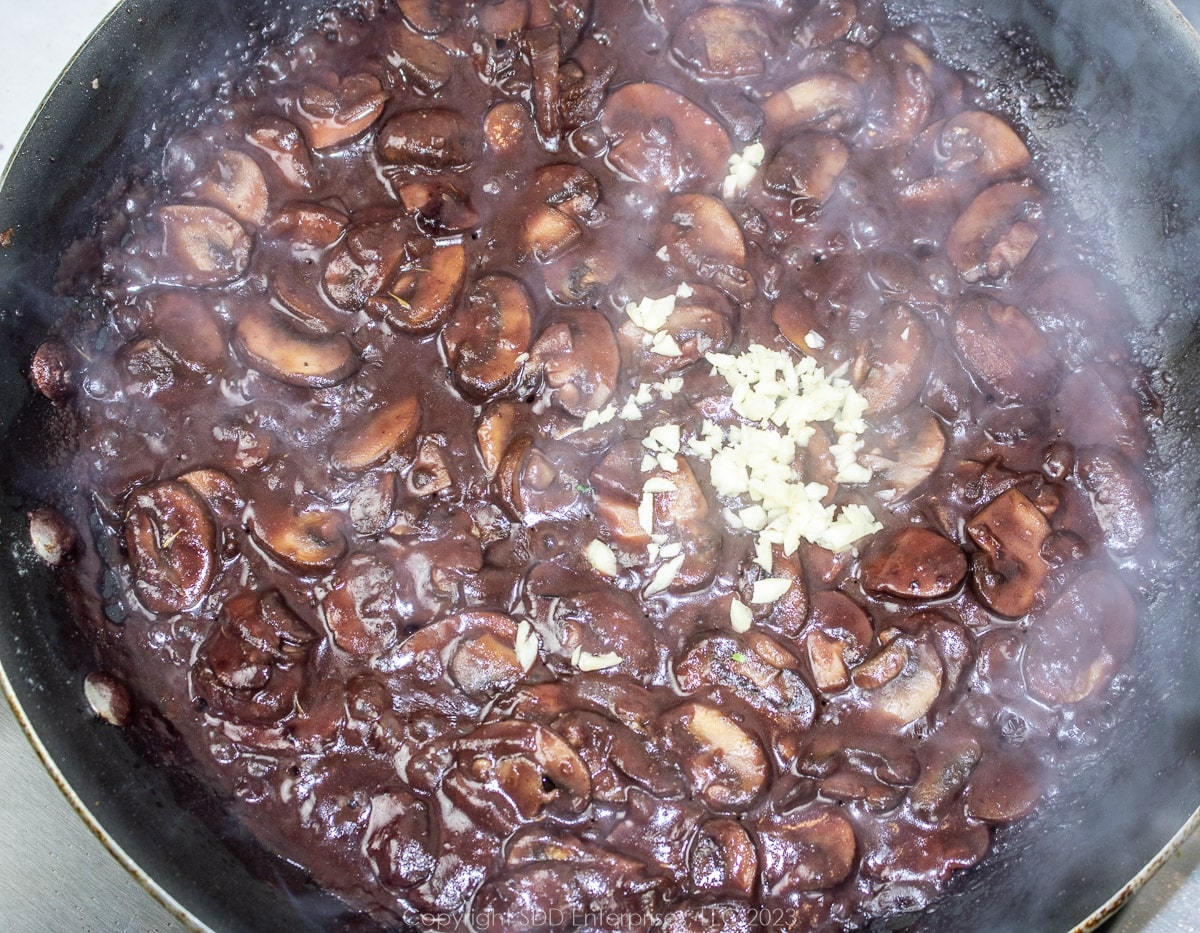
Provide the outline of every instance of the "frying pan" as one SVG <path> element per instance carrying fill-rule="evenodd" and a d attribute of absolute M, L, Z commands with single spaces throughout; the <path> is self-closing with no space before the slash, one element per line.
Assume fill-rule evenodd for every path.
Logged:
<path fill-rule="evenodd" d="M 1071 787 L 1044 803 L 1035 817 L 999 833 L 995 850 L 980 867 L 959 877 L 932 909 L 878 924 L 880 930 L 1065 930 L 1098 923 L 1105 910 L 1189 821 L 1200 804 L 1200 652 L 1197 645 L 1200 545 L 1200 216 L 1200 43 L 1170 6 L 1160 0 L 986 0 L 969 6 L 955 0 L 897 0 L 889 5 L 895 21 L 930 21 L 943 59 L 981 74 L 994 103 L 1028 127 L 1034 152 L 1055 169 L 1050 178 L 1103 267 L 1126 293 L 1140 324 L 1139 354 L 1153 370 L 1166 412 L 1154 431 L 1159 464 L 1157 502 L 1164 556 L 1142 586 L 1143 624 L 1121 715 L 1104 743 L 1084 760 Z M 103 25 L 65 74 L 13 159 L 0 196 L 0 231 L 13 228 L 13 245 L 0 250 L 0 663 L 0 682 L 41 755 L 82 814 L 163 901 L 192 922 L 227 931 L 362 929 L 338 902 L 316 891 L 295 868 L 264 852 L 183 769 L 150 765 L 136 741 L 118 730 L 96 726 L 80 688 L 94 661 L 79 637 L 55 574 L 31 557 L 25 511 L 57 493 L 54 434 L 65 427 L 46 401 L 33 397 L 25 376 L 28 359 L 52 323 L 72 308 L 55 290 L 56 270 L 64 248 L 91 228 L 91 209 L 192 98 L 177 92 L 191 80 L 203 95 L 208 74 L 311 17 L 319 0 L 270 0 L 197 4 L 182 0 L 130 0 Z"/>

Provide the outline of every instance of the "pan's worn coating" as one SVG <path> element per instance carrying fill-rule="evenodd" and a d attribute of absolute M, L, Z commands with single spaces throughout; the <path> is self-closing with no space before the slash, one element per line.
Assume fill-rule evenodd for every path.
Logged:
<path fill-rule="evenodd" d="M 1200 480 L 1195 448 L 1200 426 L 1200 47 L 1169 6 L 1150 0 L 989 0 L 976 5 L 939 0 L 899 0 L 890 5 L 896 19 L 932 22 L 942 57 L 984 75 L 1000 106 L 1025 125 L 1056 186 L 1076 215 L 1076 231 L 1094 236 L 1105 267 L 1126 292 L 1144 330 L 1143 360 L 1157 370 L 1167 412 L 1156 436 L 1161 463 L 1159 513 L 1169 557 L 1146 598 L 1129 721 L 1118 725 L 1114 747 L 1081 768 L 1077 786 L 1044 804 L 1038 816 L 1000 834 L 998 847 L 983 865 L 959 878 L 931 912 L 908 918 L 915 930 L 1071 929 L 1116 895 L 1188 820 L 1200 801 L 1200 704 L 1195 701 L 1200 659 L 1195 643 L 1200 586 L 1193 571 L 1200 549 Z M 31 557 L 25 515 L 33 496 L 50 490 L 55 432 L 69 430 L 44 399 L 32 397 L 25 375 L 28 360 L 49 325 L 69 308 L 53 291 L 61 251 L 89 227 L 89 210 L 159 128 L 152 120 L 176 108 L 169 96 L 185 72 L 203 73 L 222 61 L 241 36 L 278 34 L 277 7 L 299 22 L 316 3 L 291 4 L 266 0 L 216 6 L 165 0 L 132 0 L 101 29 L 55 92 L 14 160 L 0 199 L 0 231 L 13 227 L 13 246 L 0 251 L 0 406 L 5 441 L 0 518 L 0 656 L 5 690 L 40 740 L 39 752 L 111 841 L 185 911 L 221 931 L 340 928 L 339 907 L 280 861 L 254 854 L 252 875 L 241 858 L 255 847 L 197 788 L 174 783 L 130 748 L 119 731 L 94 729 L 80 688 L 91 657 L 77 635 L 53 574 Z"/>

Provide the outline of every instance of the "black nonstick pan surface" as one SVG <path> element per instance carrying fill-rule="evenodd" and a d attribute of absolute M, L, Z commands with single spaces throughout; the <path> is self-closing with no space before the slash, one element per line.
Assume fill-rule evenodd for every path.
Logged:
<path fill-rule="evenodd" d="M 1045 804 L 1037 816 L 1000 835 L 1000 845 L 982 865 L 961 877 L 931 910 L 892 924 L 924 930 L 1070 930 L 1124 889 L 1200 807 L 1200 588 L 1195 569 L 1200 558 L 1200 101 L 1200 42 L 1168 4 L 1156 0 L 991 0 L 981 3 L 898 0 L 890 5 L 895 19 L 929 21 L 944 59 L 979 73 L 1003 109 L 1029 130 L 1032 145 L 1075 215 L 1077 228 L 1092 237 L 1101 265 L 1125 292 L 1141 325 L 1139 353 L 1152 370 L 1166 410 L 1154 432 L 1160 468 L 1157 503 L 1165 556 L 1144 595 L 1144 614 L 1127 711 L 1104 750 L 1082 767 L 1073 788 Z M 311 890 L 299 872 L 259 851 L 199 788 L 148 763 L 118 730 L 98 727 L 86 707 L 80 684 L 91 667 L 91 651 L 79 640 L 55 575 L 36 561 L 27 545 L 27 509 L 53 490 L 55 432 L 66 429 L 27 385 L 27 361 L 51 323 L 68 309 L 53 287 L 62 250 L 91 227 L 91 209 L 169 116 L 187 106 L 178 89 L 310 15 L 318 4 L 263 0 L 200 5 L 180 0 L 138 0 L 123 5 L 90 42 L 48 101 L 11 165 L 0 199 L 0 231 L 13 228 L 12 246 L 0 250 L 0 484 L 0 660 L 11 699 L 81 806 L 156 887 L 196 920 L 220 931 L 354 928 L 338 903 Z"/>

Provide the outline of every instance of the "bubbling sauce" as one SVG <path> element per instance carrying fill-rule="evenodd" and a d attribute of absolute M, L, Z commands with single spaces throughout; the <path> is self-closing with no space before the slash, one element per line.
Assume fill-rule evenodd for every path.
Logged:
<path fill-rule="evenodd" d="M 37 351 L 34 384 L 80 415 L 75 477 L 88 492 L 96 560 L 79 562 L 101 665 L 88 694 L 112 723 L 140 715 L 167 721 L 202 774 L 269 846 L 383 925 L 415 918 L 439 929 L 843 930 L 923 903 L 988 852 L 995 827 L 1026 817 L 1062 779 L 1133 649 L 1137 607 L 1118 569 L 1153 538 L 1143 430 L 1123 308 L 1081 263 L 1019 132 L 979 104 L 967 79 L 934 59 L 921 30 L 892 31 L 874 1 L 400 1 L 341 14 L 269 54 L 229 95 L 176 135 L 101 237 L 103 314 Z M 75 532 L 44 510 L 33 527 L 40 552 L 62 561 Z M 845 517 L 840 539 L 819 531 Z"/>

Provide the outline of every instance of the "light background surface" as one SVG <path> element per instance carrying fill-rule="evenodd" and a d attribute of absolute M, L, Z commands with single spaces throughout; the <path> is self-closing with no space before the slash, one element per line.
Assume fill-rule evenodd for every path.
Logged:
<path fill-rule="evenodd" d="M 0 931 L 7 933 L 64 933 L 77 930 L 92 933 L 174 933 L 186 929 L 156 903 L 97 842 L 65 801 L 28 746 L 7 705 L 0 700 Z M 74 53 L 114 4 L 109 0 L 0 0 L 0 167 L 7 160 L 47 90 Z M 1120 915 L 1104 933 L 1200 933 L 1200 838 L 1197 834 Z M 1200 0 L 1177 0 L 1177 4 L 1194 24 L 1200 24 Z"/>

